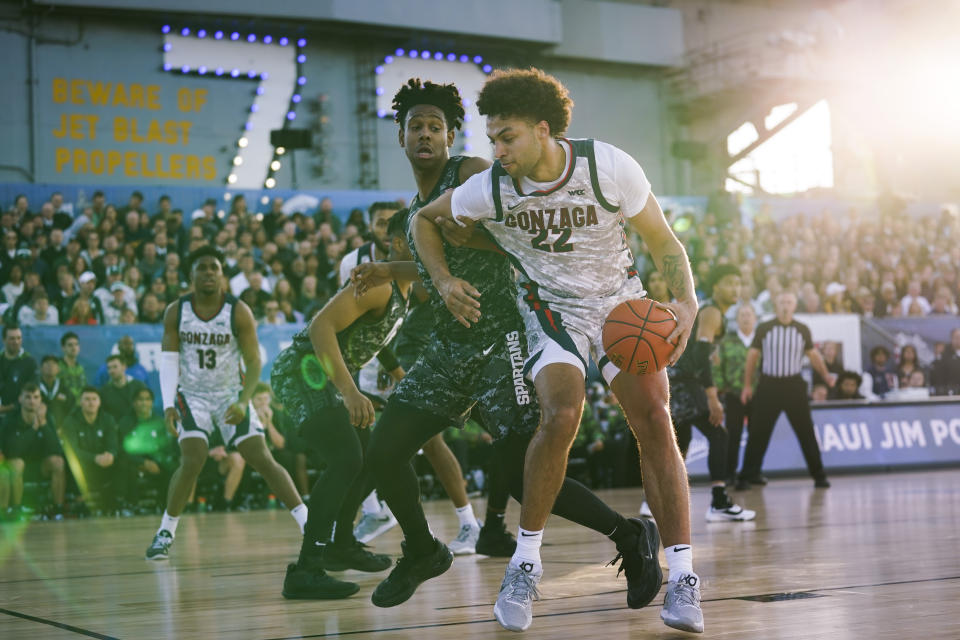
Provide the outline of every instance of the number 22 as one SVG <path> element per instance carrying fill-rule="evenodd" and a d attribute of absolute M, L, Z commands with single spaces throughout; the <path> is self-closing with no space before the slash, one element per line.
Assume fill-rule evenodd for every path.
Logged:
<path fill-rule="evenodd" d="M 561 229 L 557 238 L 552 244 L 546 242 L 550 230 L 546 229 L 542 229 L 531 239 L 532 247 L 541 251 L 558 253 L 565 252 L 569 252 L 574 250 L 574 245 L 568 242 L 573 231 L 568 228 Z"/>

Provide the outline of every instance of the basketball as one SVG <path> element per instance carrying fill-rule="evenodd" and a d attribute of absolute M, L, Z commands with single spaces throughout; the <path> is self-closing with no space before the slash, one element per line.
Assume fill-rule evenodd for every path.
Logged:
<path fill-rule="evenodd" d="M 649 299 L 627 300 L 616 306 L 607 317 L 602 332 L 603 345 L 607 356 L 612 363 L 623 371 L 636 375 L 640 375 L 657 372 L 665 366 L 675 344 L 666 340 L 677 325 L 677 319 L 672 313 L 658 306 Z"/>

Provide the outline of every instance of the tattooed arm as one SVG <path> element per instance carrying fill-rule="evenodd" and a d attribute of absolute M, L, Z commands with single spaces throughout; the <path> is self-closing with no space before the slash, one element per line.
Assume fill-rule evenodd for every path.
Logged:
<path fill-rule="evenodd" d="M 668 338 L 671 342 L 676 341 L 676 347 L 670 357 L 669 365 L 675 364 L 685 349 L 697 312 L 697 302 L 690 263 L 684 248 L 673 232 L 666 220 L 655 196 L 651 193 L 643 209 L 636 215 L 628 219 L 631 226 L 644 240 L 658 269 L 663 276 L 677 303 L 657 303 L 662 307 L 671 310 L 678 318 L 678 325 Z"/>

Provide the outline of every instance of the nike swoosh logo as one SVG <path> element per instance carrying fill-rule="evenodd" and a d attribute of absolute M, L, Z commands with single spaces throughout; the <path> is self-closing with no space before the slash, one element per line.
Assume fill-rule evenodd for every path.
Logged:
<path fill-rule="evenodd" d="M 327 543 L 315 541 L 315 545 L 319 547 L 325 547 Z"/>
<path fill-rule="evenodd" d="M 485 356 L 489 355 L 490 352 L 496 347 L 497 343 L 495 342 L 486 349 L 482 350 L 482 355 Z"/>
<path fill-rule="evenodd" d="M 674 548 L 674 552 L 678 552 L 688 550 L 692 547 L 687 546 L 689 547 L 685 547 L 679 548 L 681 547 L 676 547 Z"/>
<path fill-rule="evenodd" d="M 526 537 L 533 537 L 539 534 L 534 533 L 530 534 L 529 534 L 521 532 L 521 536 Z"/>
<path fill-rule="evenodd" d="M 507 206 L 508 211 L 512 211 L 519 207 L 523 205 L 523 201 L 520 201 L 511 206 Z"/>

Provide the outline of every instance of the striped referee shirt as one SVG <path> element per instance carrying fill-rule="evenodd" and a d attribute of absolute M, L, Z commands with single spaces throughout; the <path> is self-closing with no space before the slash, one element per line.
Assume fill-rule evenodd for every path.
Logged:
<path fill-rule="evenodd" d="M 809 327 L 795 320 L 785 326 L 775 318 L 758 325 L 751 347 L 761 351 L 762 359 L 761 373 L 765 376 L 776 378 L 785 378 L 801 375 L 802 361 L 806 351 L 814 347 Z"/>

